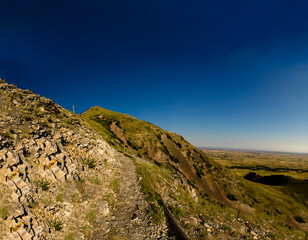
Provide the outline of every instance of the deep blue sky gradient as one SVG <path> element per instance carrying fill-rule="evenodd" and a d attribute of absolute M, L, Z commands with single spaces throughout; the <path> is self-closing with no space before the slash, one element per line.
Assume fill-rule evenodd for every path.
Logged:
<path fill-rule="evenodd" d="M 220 0 L 173 0 L 132 0 L 73 0 L 47 0 L 29 1 L 4 0 L 0 2 L 0 77 L 23 88 L 29 88 L 40 94 L 52 99 L 63 107 L 70 109 L 75 105 L 78 113 L 96 105 L 119 112 L 123 112 L 153 123 L 163 128 L 180 134 L 197 146 L 242 148 L 268 150 L 308 152 L 308 1 L 258 0 L 240 0 L 236 1 Z"/>

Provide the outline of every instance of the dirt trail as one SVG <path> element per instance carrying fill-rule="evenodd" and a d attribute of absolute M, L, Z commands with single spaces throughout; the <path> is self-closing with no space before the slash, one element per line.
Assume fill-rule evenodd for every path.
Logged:
<path fill-rule="evenodd" d="M 168 230 L 166 225 L 160 226 L 155 225 L 148 216 L 149 207 L 144 198 L 139 187 L 135 170 L 135 166 L 131 159 L 122 155 L 118 157 L 120 163 L 119 170 L 119 179 L 114 181 L 114 184 L 119 183 L 118 193 L 112 210 L 110 216 L 109 237 L 116 239 L 116 236 L 121 237 L 125 237 L 129 239 L 168 239 Z"/>

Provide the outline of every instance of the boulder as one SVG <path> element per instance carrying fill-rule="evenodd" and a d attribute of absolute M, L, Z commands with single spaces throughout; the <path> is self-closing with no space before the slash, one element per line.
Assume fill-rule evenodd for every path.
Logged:
<path fill-rule="evenodd" d="M 2 168 L 6 162 L 6 154 L 5 153 L 0 151 L 0 168 Z"/>
<path fill-rule="evenodd" d="M 26 174 L 28 167 L 24 164 L 20 164 L 22 165 L 18 165 L 18 167 L 17 167 L 20 172 L 24 174 Z"/>
<path fill-rule="evenodd" d="M 58 132 L 57 132 L 53 135 L 53 139 L 57 141 L 58 140 L 62 140 L 63 138 L 63 136 Z"/>
<path fill-rule="evenodd" d="M 56 178 L 52 171 L 48 169 L 49 170 L 47 170 L 42 173 L 41 174 L 42 178 L 44 178 L 53 183 L 56 182 Z"/>
<path fill-rule="evenodd" d="M 42 150 L 44 150 L 45 146 L 44 144 L 45 140 L 43 139 L 38 139 L 35 141 L 38 147 Z"/>
<path fill-rule="evenodd" d="M 58 153 L 60 154 L 56 154 L 56 158 L 59 160 L 57 161 L 61 163 L 64 162 L 66 157 L 64 153 Z"/>
<path fill-rule="evenodd" d="M 30 191 L 30 188 L 26 182 L 24 181 L 19 177 L 12 180 L 14 181 L 14 182 L 18 188 L 22 191 L 23 195 L 24 195 Z"/>
<path fill-rule="evenodd" d="M 57 153 L 58 153 L 59 149 L 56 143 L 48 141 L 46 141 L 45 144 L 45 153 L 48 155 L 53 155 Z"/>
<path fill-rule="evenodd" d="M 17 232 L 14 232 L 8 235 L 8 236 L 10 240 L 22 240 L 22 239 Z"/>
<path fill-rule="evenodd" d="M 109 206 L 107 202 L 104 202 L 101 207 L 100 212 L 105 218 L 107 215 L 109 215 L 110 211 Z"/>
<path fill-rule="evenodd" d="M 20 173 L 19 175 L 19 171 L 15 170 L 12 171 L 11 170 L 7 176 L 7 179 L 11 180 L 15 178 L 19 177 Z"/>
<path fill-rule="evenodd" d="M 33 146 L 29 148 L 29 151 L 32 156 L 36 158 L 38 158 L 40 155 L 41 150 L 42 152 L 42 148 L 38 146 Z"/>
<path fill-rule="evenodd" d="M 22 219 L 24 223 L 28 225 L 32 222 L 32 218 L 28 215 L 27 216 L 23 216 Z"/>
<path fill-rule="evenodd" d="M 7 177 L 11 172 L 11 171 L 8 167 L 7 165 L 3 165 L 1 169 L 0 167 L 0 183 L 5 183 L 7 181 Z"/>
<path fill-rule="evenodd" d="M 19 196 L 18 192 L 12 192 L 11 197 L 12 201 L 15 201 L 19 199 L 20 195 Z"/>
<path fill-rule="evenodd" d="M 49 161 L 45 166 L 45 167 L 49 169 L 55 166 L 57 166 L 57 160 L 55 159 L 53 159 Z"/>
<path fill-rule="evenodd" d="M 66 175 L 59 167 L 55 166 L 51 168 L 51 170 L 54 174 L 57 179 L 59 180 L 63 179 L 64 181 L 64 176 Z"/>
<path fill-rule="evenodd" d="M 21 152 L 19 151 L 23 152 L 25 150 L 25 146 L 24 145 L 19 143 L 19 144 L 15 146 L 15 149 L 17 152 Z"/>
<path fill-rule="evenodd" d="M 17 188 L 16 184 L 11 180 L 10 180 L 6 182 L 6 185 L 13 191 L 15 191 Z"/>
<path fill-rule="evenodd" d="M 38 134 L 40 137 L 47 137 L 48 136 L 48 132 L 45 130 L 43 129 L 39 131 Z"/>
<path fill-rule="evenodd" d="M 48 156 L 44 155 L 43 155 L 38 159 L 39 161 L 39 167 L 41 170 L 45 170 L 45 166 L 47 165 L 47 162 L 48 164 L 50 160 Z"/>
<path fill-rule="evenodd" d="M 9 152 L 7 154 L 7 162 L 8 166 L 12 166 L 11 167 L 19 164 L 20 160 L 19 155 L 15 153 Z"/>
<path fill-rule="evenodd" d="M 22 229 L 18 231 L 19 234 L 23 240 L 28 240 L 32 239 L 33 236 L 26 231 L 25 229 Z"/>
<path fill-rule="evenodd" d="M 76 164 L 69 164 L 68 163 L 67 168 L 70 173 L 74 172 L 77 168 Z"/>

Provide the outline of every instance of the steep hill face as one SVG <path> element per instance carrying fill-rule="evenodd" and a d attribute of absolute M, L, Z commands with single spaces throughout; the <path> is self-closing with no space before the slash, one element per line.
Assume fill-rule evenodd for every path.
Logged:
<path fill-rule="evenodd" d="M 185 176 L 191 184 L 197 187 L 201 193 L 205 193 L 215 200 L 222 203 L 228 203 L 229 201 L 219 185 L 215 180 L 213 176 L 216 172 L 220 171 L 219 166 L 212 161 L 201 151 L 190 144 L 182 137 L 171 132 L 168 132 L 150 123 L 139 120 L 128 115 L 114 112 L 98 107 L 93 107 L 82 115 L 87 119 L 89 123 L 97 129 L 103 132 L 105 136 L 109 136 L 106 140 L 115 146 L 120 150 L 126 151 L 138 157 L 147 159 L 160 165 L 168 165 L 177 170 Z"/>

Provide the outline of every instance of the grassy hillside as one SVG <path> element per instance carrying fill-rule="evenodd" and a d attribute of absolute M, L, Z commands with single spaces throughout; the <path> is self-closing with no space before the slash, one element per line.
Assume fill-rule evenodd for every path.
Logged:
<path fill-rule="evenodd" d="M 166 166 L 182 173 L 192 185 L 196 187 L 202 192 L 210 196 L 214 199 L 225 204 L 229 201 L 222 190 L 213 177 L 212 173 L 219 170 L 219 166 L 207 157 L 204 153 L 187 142 L 180 136 L 162 129 L 150 123 L 136 119 L 128 115 L 114 112 L 98 107 L 94 107 L 82 114 L 93 127 L 103 135 L 107 141 L 121 151 L 125 151 L 141 158 L 146 159 L 160 166 Z"/>
<path fill-rule="evenodd" d="M 179 135 L 164 130 L 152 124 L 135 118 L 126 114 L 117 113 L 98 107 L 94 107 L 82 114 L 85 120 L 111 144 L 117 149 L 143 161 L 136 161 L 137 172 L 140 177 L 140 183 L 149 203 L 153 205 L 151 215 L 159 222 L 163 210 L 157 205 L 158 193 L 163 197 L 172 213 L 184 228 L 194 236 L 208 236 L 210 230 L 217 238 L 220 232 L 233 235 L 235 240 L 242 236 L 250 236 L 247 229 L 264 234 L 272 239 L 295 239 L 304 235 L 307 228 L 308 214 L 306 206 L 297 199 L 302 199 L 302 195 L 283 194 L 279 186 L 268 186 L 243 179 L 243 176 L 233 172 L 216 162 L 204 152 L 194 147 Z M 241 231 L 242 224 L 239 219 L 247 221 L 246 232 Z M 288 191 L 287 187 L 282 191 Z"/>

